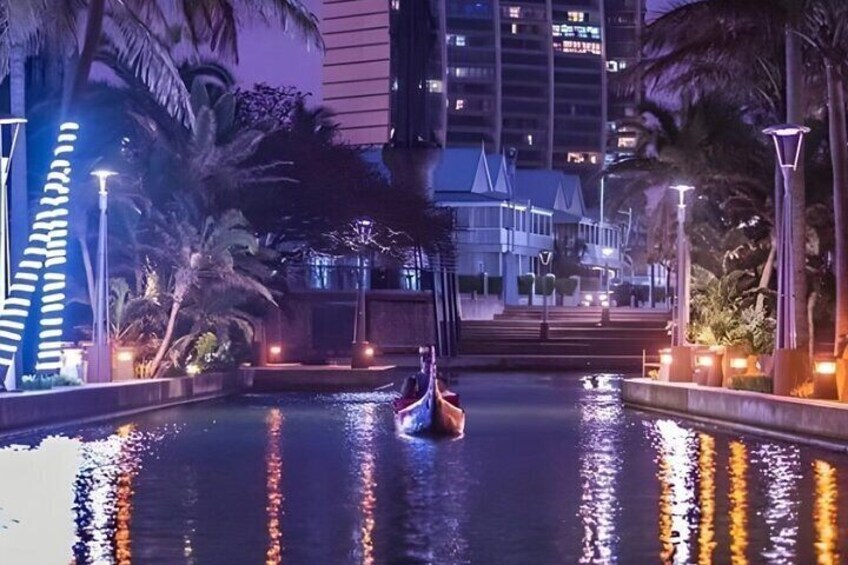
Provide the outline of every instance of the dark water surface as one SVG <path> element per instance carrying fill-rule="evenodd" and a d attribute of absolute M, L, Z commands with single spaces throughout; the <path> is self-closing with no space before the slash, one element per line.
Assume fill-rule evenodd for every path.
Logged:
<path fill-rule="evenodd" d="M 468 412 L 465 438 L 437 441 L 397 437 L 394 433 L 388 393 L 251 396 L 153 412 L 113 424 L 88 426 L 0 440 L 0 564 L 128 563 L 226 565 L 273 563 L 321 564 L 372 563 L 498 564 L 645 563 L 848 563 L 848 456 L 762 439 L 696 428 L 685 422 L 622 409 L 616 377 L 462 374 L 456 386 Z"/>

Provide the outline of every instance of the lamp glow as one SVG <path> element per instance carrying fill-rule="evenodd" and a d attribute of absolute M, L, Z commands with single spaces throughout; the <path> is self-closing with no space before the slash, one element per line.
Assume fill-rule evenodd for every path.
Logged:
<path fill-rule="evenodd" d="M 279 345 L 273 345 L 269 347 L 269 353 L 273 356 L 279 356 L 282 352 L 282 347 Z"/>
<path fill-rule="evenodd" d="M 371 346 L 365 348 L 364 353 L 367 357 L 373 357 L 374 355 L 374 351 L 373 347 L 369 347 Z"/>
<path fill-rule="evenodd" d="M 837 363 L 832 360 L 824 360 L 820 361 L 815 361 L 815 373 L 822 375 L 835 375 L 837 372 Z"/>
<path fill-rule="evenodd" d="M 730 358 L 730 368 L 737 370 L 743 370 L 747 369 L 747 359 L 740 357 Z"/>
<path fill-rule="evenodd" d="M 661 364 L 666 365 L 670 365 L 673 360 L 672 354 L 671 354 L 670 350 L 664 349 L 666 350 L 661 350 L 660 355 L 660 360 Z"/>
<path fill-rule="evenodd" d="M 702 355 L 697 357 L 697 362 L 698 366 L 707 367 L 712 367 L 714 363 L 714 357 L 711 355 Z"/>
<path fill-rule="evenodd" d="M 190 363 L 186 368 L 186 372 L 188 376 L 194 376 L 199 375 L 201 371 L 200 366 L 194 363 Z"/>

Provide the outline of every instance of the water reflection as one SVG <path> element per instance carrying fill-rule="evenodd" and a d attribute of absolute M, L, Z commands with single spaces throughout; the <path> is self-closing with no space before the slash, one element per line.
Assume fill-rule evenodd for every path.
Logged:
<path fill-rule="evenodd" d="M 757 465 L 767 502 L 763 514 L 768 530 L 768 545 L 761 554 L 771 563 L 795 563 L 797 554 L 798 518 L 799 497 L 798 486 L 801 476 L 800 452 L 795 446 L 765 443 L 755 448 L 753 452 L 753 462 Z"/>
<path fill-rule="evenodd" d="M 700 516 L 698 541 L 699 545 L 698 565 L 710 565 L 713 561 L 713 553 L 717 544 L 715 540 L 715 508 L 716 502 L 715 498 L 716 490 L 715 478 L 716 474 L 715 463 L 716 456 L 715 439 L 707 434 L 701 432 L 698 436 L 699 448 L 698 466 L 699 470 L 699 504 Z"/>
<path fill-rule="evenodd" d="M 732 441 L 730 445 L 729 467 L 730 487 L 729 498 L 730 504 L 729 513 L 731 562 L 735 565 L 743 565 L 747 563 L 746 551 L 748 546 L 748 519 L 747 515 L 748 499 L 747 471 L 748 467 L 747 447 L 741 441 Z"/>
<path fill-rule="evenodd" d="M 837 525 L 838 492 L 837 479 L 837 472 L 834 466 L 822 460 L 817 460 L 813 463 L 815 487 L 814 520 L 815 532 L 815 550 L 818 563 L 822 565 L 827 565 L 840 563 L 838 526 Z"/>
<path fill-rule="evenodd" d="M 375 561 L 374 550 L 375 509 L 377 505 L 375 467 L 376 461 L 375 454 L 376 412 L 378 405 L 374 402 L 367 401 L 363 403 L 348 402 L 344 404 L 349 439 L 354 446 L 353 459 L 355 480 L 359 482 L 354 491 L 356 499 L 355 503 L 359 510 L 357 524 L 353 534 L 355 545 L 352 552 L 355 562 L 365 565 L 372 565 Z"/>
<path fill-rule="evenodd" d="M 697 503 L 694 485 L 697 442 L 695 433 L 669 420 L 659 420 L 654 425 L 654 443 L 658 456 L 658 477 L 660 481 L 659 536 L 662 548 L 660 556 L 662 563 L 690 563 L 690 546 L 697 515 Z"/>
<path fill-rule="evenodd" d="M 580 467 L 581 495 L 579 514 L 582 524 L 582 540 L 581 563 L 607 563 L 615 558 L 618 536 L 616 532 L 616 522 L 619 510 L 616 494 L 617 479 L 621 464 L 621 456 L 619 450 L 619 439 L 622 411 L 614 378 L 607 375 L 583 378 L 584 393 L 580 403 Z"/>
<path fill-rule="evenodd" d="M 138 433 L 132 425 L 120 426 L 112 435 L 89 441 L 65 437 L 47 437 L 33 447 L 15 446 L 0 449 L 0 477 L 16 477 L 21 479 L 0 485 L 0 553 L 8 563 L 116 563 L 123 565 L 131 563 L 131 528 L 133 511 L 134 479 L 140 466 L 140 458 L 154 438 Z"/>
<path fill-rule="evenodd" d="M 282 541 L 281 520 L 283 497 L 281 486 L 282 474 L 281 438 L 283 419 L 282 411 L 276 407 L 269 411 L 266 421 L 268 432 L 266 455 L 266 511 L 268 519 L 267 527 L 268 533 L 268 548 L 266 552 L 266 565 L 275 565 L 282 562 Z"/>

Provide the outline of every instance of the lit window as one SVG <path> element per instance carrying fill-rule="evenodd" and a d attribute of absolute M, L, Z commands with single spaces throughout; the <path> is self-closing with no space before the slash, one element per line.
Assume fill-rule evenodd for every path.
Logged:
<path fill-rule="evenodd" d="M 612 72 L 617 72 L 623 70 L 627 68 L 627 62 L 625 61 L 612 60 L 607 62 L 607 71 Z"/>
<path fill-rule="evenodd" d="M 513 23 L 512 25 L 511 23 L 511 34 L 517 34 L 518 32 L 518 25 Z"/>
<path fill-rule="evenodd" d="M 457 35 L 455 38 L 455 45 L 457 46 L 464 47 L 466 44 L 466 36 L 462 35 Z"/>
<path fill-rule="evenodd" d="M 521 7 L 514 6 L 510 6 L 508 9 L 508 14 L 510 18 L 512 18 L 516 19 L 521 17 Z"/>
<path fill-rule="evenodd" d="M 392 91 L 397 91 L 398 89 L 398 81 L 397 79 L 393 79 L 392 81 L 391 88 Z"/>
<path fill-rule="evenodd" d="M 568 152 L 566 158 L 567 163 L 572 164 L 596 164 L 600 161 L 600 156 L 598 153 L 590 152 Z"/>
<path fill-rule="evenodd" d="M 457 99 L 455 102 L 455 110 L 463 110 L 465 107 L 465 100 L 463 99 Z"/>
<path fill-rule="evenodd" d="M 526 137 L 526 141 L 529 146 L 533 146 L 534 144 L 534 138 L 532 134 L 527 134 Z"/>
<path fill-rule="evenodd" d="M 619 137 L 617 140 L 617 147 L 625 149 L 634 149 L 636 146 L 636 138 L 632 137 Z"/>
<path fill-rule="evenodd" d="M 562 53 L 579 54 L 586 54 L 601 55 L 601 44 L 596 42 L 582 41 L 573 41 L 567 40 L 565 41 L 554 41 L 553 46 L 554 50 Z"/>
<path fill-rule="evenodd" d="M 584 12 L 575 12 L 571 11 L 567 13 L 567 20 L 570 22 L 584 22 L 587 20 L 588 14 Z"/>
<path fill-rule="evenodd" d="M 399 11 L 400 9 L 400 0 L 392 0 L 391 3 L 391 9 L 395 11 Z"/>
<path fill-rule="evenodd" d="M 443 82 L 440 80 L 435 80 L 431 79 L 427 81 L 427 87 L 429 92 L 436 93 L 442 93 L 444 89 L 443 88 Z"/>

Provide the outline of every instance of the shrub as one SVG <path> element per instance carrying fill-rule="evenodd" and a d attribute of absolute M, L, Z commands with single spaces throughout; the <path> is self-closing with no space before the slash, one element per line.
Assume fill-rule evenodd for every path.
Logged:
<path fill-rule="evenodd" d="M 564 279 L 558 279 L 555 284 L 555 286 L 557 293 L 563 296 L 573 296 L 576 291 L 578 283 L 578 279 L 572 278 L 566 278 Z"/>
<path fill-rule="evenodd" d="M 478 275 L 459 275 L 458 279 L 460 293 L 470 293 L 477 292 L 478 294 L 482 294 L 483 288 L 482 276 Z"/>
<path fill-rule="evenodd" d="M 547 275 L 545 276 L 537 277 L 535 281 L 535 290 L 536 294 L 543 295 L 545 294 L 549 296 L 552 294 L 555 287 L 556 279 L 554 275 Z"/>
<path fill-rule="evenodd" d="M 518 291 L 520 295 L 529 295 L 533 286 L 535 278 L 532 274 L 527 274 L 519 276 L 518 281 Z"/>
<path fill-rule="evenodd" d="M 53 386 L 53 375 L 28 374 L 30 375 L 22 375 L 21 389 L 27 391 L 50 390 Z"/>
<path fill-rule="evenodd" d="M 773 393 L 773 381 L 771 377 L 764 375 L 756 375 L 754 376 L 737 376 L 732 378 L 730 382 L 730 389 L 735 390 L 751 391 L 756 392 L 769 393 Z"/>
<path fill-rule="evenodd" d="M 53 377 L 53 386 L 65 386 L 70 387 L 77 386 L 81 386 L 83 383 L 81 379 L 77 377 L 68 376 L 66 375 L 58 374 Z"/>

